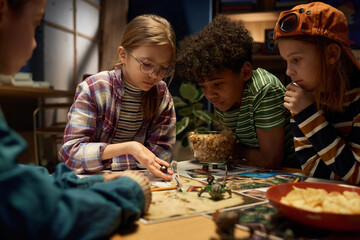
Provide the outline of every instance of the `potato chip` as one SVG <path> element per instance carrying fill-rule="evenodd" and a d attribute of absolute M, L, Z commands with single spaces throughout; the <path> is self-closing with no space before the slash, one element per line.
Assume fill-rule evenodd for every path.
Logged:
<path fill-rule="evenodd" d="M 306 210 L 317 212 L 335 213 L 342 214 L 360 214 L 360 195 L 355 192 L 345 191 L 342 193 L 334 191 L 328 193 L 326 190 L 318 188 L 308 188 L 304 189 L 293 186 L 293 190 L 290 191 L 286 196 L 281 198 L 280 202 L 287 205 Z"/>

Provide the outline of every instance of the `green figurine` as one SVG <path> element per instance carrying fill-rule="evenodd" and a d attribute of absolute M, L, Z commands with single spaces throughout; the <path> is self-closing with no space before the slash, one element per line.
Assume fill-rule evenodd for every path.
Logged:
<path fill-rule="evenodd" d="M 223 183 L 215 182 L 214 184 L 214 178 L 212 175 L 208 175 L 207 180 L 208 184 L 206 187 L 202 188 L 198 194 L 199 198 L 203 192 L 207 190 L 209 193 L 209 194 L 213 200 L 221 200 L 225 197 L 224 196 L 223 194 L 227 191 L 231 199 L 232 195 L 232 194 L 231 190 L 226 188 L 226 185 L 225 180 Z"/>

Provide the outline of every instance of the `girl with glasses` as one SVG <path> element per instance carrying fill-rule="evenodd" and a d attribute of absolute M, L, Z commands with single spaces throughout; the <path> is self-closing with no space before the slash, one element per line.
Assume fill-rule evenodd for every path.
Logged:
<path fill-rule="evenodd" d="M 120 229 L 128 229 L 131 224 L 146 212 L 151 202 L 151 193 L 149 179 L 137 171 L 128 171 L 109 174 L 100 174 L 89 176 L 85 178 L 78 178 L 74 172 L 63 163 L 58 164 L 54 172 L 50 175 L 46 168 L 40 166 L 17 164 L 17 156 L 25 150 L 27 146 L 26 142 L 13 130 L 8 127 L 0 109 L 0 234 L 0 239 L 107 239 Z M 29 59 L 36 46 L 35 32 L 43 17 L 46 6 L 46 0 L 0 0 L 0 75 L 15 75 Z"/>
<path fill-rule="evenodd" d="M 342 180 L 348 183 L 355 184 L 360 184 L 360 64 L 353 54 L 350 49 L 348 27 L 346 18 L 342 12 L 331 6 L 320 2 L 314 2 L 309 4 L 299 5 L 290 10 L 281 13 L 274 30 L 274 38 L 277 42 L 281 55 L 287 63 L 286 73 L 294 81 L 288 85 L 284 100 L 284 106 L 292 112 L 291 124 L 296 154 L 305 173 L 310 176 L 331 179 Z"/>
<path fill-rule="evenodd" d="M 156 15 L 140 15 L 129 22 L 125 29 L 118 51 L 118 60 L 113 70 L 101 72 L 91 76 L 78 85 L 75 96 L 74 102 L 69 112 L 67 125 L 64 133 L 63 144 L 60 150 L 60 158 L 77 173 L 95 172 L 107 169 L 117 170 L 134 169 L 145 166 L 153 175 L 167 180 L 171 179 L 171 171 L 166 174 L 160 171 L 161 166 L 170 167 L 169 163 L 172 158 L 172 151 L 175 140 L 176 117 L 172 98 L 164 81 L 167 77 L 172 81 L 176 45 L 174 32 L 169 22 L 165 19 Z"/>

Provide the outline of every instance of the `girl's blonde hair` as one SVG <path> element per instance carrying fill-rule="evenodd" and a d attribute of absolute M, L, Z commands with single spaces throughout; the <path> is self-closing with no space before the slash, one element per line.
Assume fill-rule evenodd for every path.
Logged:
<path fill-rule="evenodd" d="M 305 35 L 296 35 L 298 36 L 284 37 L 282 38 L 298 40 L 312 44 L 316 47 L 319 62 L 318 65 L 319 70 L 316 79 L 316 83 L 314 91 L 314 96 L 317 107 L 317 109 L 333 112 L 343 112 L 343 103 L 346 90 L 350 88 L 350 79 L 353 73 L 354 65 L 340 45 L 341 55 L 337 63 L 330 65 L 326 60 L 326 50 L 328 45 L 333 43 L 337 44 L 336 42 L 326 37 Z"/>
<path fill-rule="evenodd" d="M 176 40 L 175 33 L 170 23 L 165 19 L 157 15 L 151 14 L 144 14 L 136 17 L 126 25 L 120 45 L 122 46 L 130 52 L 139 47 L 146 44 L 155 45 L 165 45 L 169 44 L 172 49 L 172 64 L 174 64 L 176 55 Z M 157 87 L 153 86 L 150 90 L 143 93 L 142 109 L 144 120 L 150 120 L 155 114 L 158 110 L 159 105 L 158 100 L 158 96 Z M 174 76 L 174 71 L 172 71 L 169 79 L 168 84 L 170 84 Z M 115 65 L 121 68 L 123 64 L 119 59 Z M 174 69 L 174 66 L 171 68 Z"/>

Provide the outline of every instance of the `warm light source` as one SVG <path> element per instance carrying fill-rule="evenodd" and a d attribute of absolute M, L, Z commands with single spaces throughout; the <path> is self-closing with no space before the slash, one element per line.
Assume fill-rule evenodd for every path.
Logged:
<path fill-rule="evenodd" d="M 257 12 L 255 13 L 244 13 L 230 14 L 226 14 L 229 18 L 243 21 L 244 22 L 244 26 L 248 29 L 255 42 L 265 43 L 265 29 L 273 29 L 275 26 L 277 19 L 279 15 L 279 12 Z"/>

